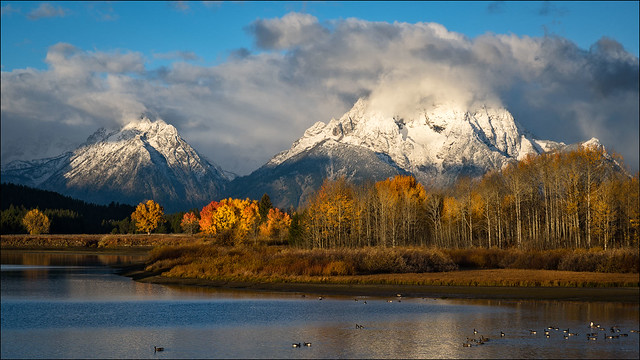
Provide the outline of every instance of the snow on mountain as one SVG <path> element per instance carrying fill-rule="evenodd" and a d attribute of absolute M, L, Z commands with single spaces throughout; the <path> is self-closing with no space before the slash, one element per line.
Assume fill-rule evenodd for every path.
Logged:
<path fill-rule="evenodd" d="M 423 185 L 440 187 L 450 185 L 460 176 L 480 176 L 492 169 L 500 169 L 509 162 L 523 159 L 528 154 L 536 154 L 565 147 L 563 143 L 535 139 L 519 126 L 509 111 L 503 108 L 489 108 L 485 106 L 469 109 L 454 103 L 428 104 L 407 112 L 408 116 L 404 117 L 389 115 L 373 108 L 366 99 L 359 99 L 353 107 L 339 119 L 332 119 L 328 123 L 318 122 L 305 131 L 304 135 L 292 144 L 291 148 L 276 155 L 264 166 L 249 176 L 237 179 L 230 188 L 234 195 L 250 194 L 257 197 L 261 191 L 269 193 L 274 203 L 283 206 L 295 206 L 305 201 L 303 187 L 309 187 L 312 182 L 317 189 L 323 178 L 334 178 L 341 174 L 356 182 L 365 180 L 378 181 L 400 173 L 413 174 Z M 353 159 L 354 155 L 367 157 L 367 170 Z M 292 183 L 291 178 L 306 179 Z"/>
<path fill-rule="evenodd" d="M 167 211 L 187 210 L 192 207 L 199 207 L 218 197 L 230 178 L 217 166 L 204 159 L 187 143 L 179 135 L 176 128 L 161 120 L 151 121 L 146 115 L 115 131 L 100 129 L 88 138 L 86 142 L 73 151 L 53 158 L 30 161 L 15 161 L 2 168 L 2 181 L 16 183 L 54 191 L 90 202 L 105 204 L 113 201 L 134 204 L 147 199 L 153 199 L 163 205 Z"/>

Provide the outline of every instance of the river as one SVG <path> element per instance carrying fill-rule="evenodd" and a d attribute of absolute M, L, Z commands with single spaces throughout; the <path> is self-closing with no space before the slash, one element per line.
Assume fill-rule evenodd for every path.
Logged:
<path fill-rule="evenodd" d="M 132 261 L 131 257 L 111 255 L 75 255 L 71 254 L 3 251 L 1 274 L 1 358 L 10 358 L 583 358 L 638 358 L 639 336 L 639 313 L 638 305 L 609 302 L 474 300 L 423 298 L 396 298 L 323 296 L 321 301 L 318 294 L 258 292 L 216 289 L 183 288 L 141 283 L 116 275 L 110 265 Z M 590 329 L 590 321 L 601 325 L 605 330 Z M 596 340 L 588 340 L 589 332 L 597 333 Z M 559 328 L 549 330 L 549 338 L 543 332 L 549 326 Z M 472 340 L 490 338 L 481 345 Z M 163 351 L 154 351 L 154 346 L 162 347 Z"/>

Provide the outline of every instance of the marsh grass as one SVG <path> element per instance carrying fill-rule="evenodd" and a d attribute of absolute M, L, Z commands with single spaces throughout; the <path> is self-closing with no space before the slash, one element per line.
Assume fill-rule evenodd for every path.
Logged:
<path fill-rule="evenodd" d="M 573 250 L 567 249 L 562 249 L 539 251 L 534 250 L 526 251 L 514 249 L 496 249 L 475 248 L 471 249 L 444 249 L 443 252 L 449 256 L 461 269 L 522 269 L 555 270 L 586 272 L 631 273 L 638 273 L 640 269 L 640 258 L 638 249 L 622 249 L 604 250 L 596 248 L 590 250 L 580 249 Z"/>
<path fill-rule="evenodd" d="M 476 286 L 562 287 L 637 287 L 639 283 L 637 269 L 637 251 L 630 250 L 594 251 L 559 250 L 536 252 L 490 249 L 451 250 L 425 248 L 397 248 L 393 249 L 373 248 L 351 249 L 297 249 L 281 246 L 220 246 L 199 244 L 179 247 L 173 246 L 158 247 L 151 251 L 146 271 L 160 272 L 164 277 L 275 283 L 280 282 L 331 283 L 342 284 L 370 284 Z"/>

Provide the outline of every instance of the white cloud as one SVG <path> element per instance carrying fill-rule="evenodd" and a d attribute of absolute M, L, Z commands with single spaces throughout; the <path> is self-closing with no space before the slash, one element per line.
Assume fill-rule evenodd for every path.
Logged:
<path fill-rule="evenodd" d="M 30 12 L 27 17 L 32 20 L 37 20 L 42 18 L 55 17 L 62 17 L 66 16 L 69 12 L 69 10 L 61 7 L 62 6 L 54 6 L 49 3 L 41 3 L 38 7 Z"/>
<path fill-rule="evenodd" d="M 47 55 L 48 71 L 25 69 L 2 73 L 2 162 L 35 154 L 54 155 L 53 148 L 80 142 L 99 127 L 122 124 L 142 111 L 153 112 L 174 125 L 199 152 L 228 170 L 246 174 L 263 164 L 273 155 L 287 148 L 313 123 L 341 116 L 361 96 L 369 94 L 376 105 L 391 112 L 399 112 L 425 101 L 456 101 L 468 104 L 480 102 L 508 107 L 518 121 L 540 138 L 568 142 L 582 141 L 597 136 L 607 146 L 621 153 L 638 170 L 638 58 L 627 52 L 614 40 L 603 38 L 589 50 L 580 49 L 570 41 L 557 37 L 538 38 L 488 34 L 471 39 L 433 23 L 416 24 L 371 22 L 351 18 L 321 25 L 314 16 L 292 13 L 281 18 L 256 21 L 247 28 L 264 51 L 256 54 L 246 50 L 218 66 L 208 67 L 186 62 L 184 58 L 198 55 L 179 51 L 161 55 L 178 59 L 167 67 L 149 69 L 143 56 L 135 52 L 88 52 L 63 43 L 52 46 Z M 24 145 L 39 139 L 37 123 L 50 124 L 43 127 L 51 138 L 66 139 L 47 150 L 42 146 L 23 152 Z"/>

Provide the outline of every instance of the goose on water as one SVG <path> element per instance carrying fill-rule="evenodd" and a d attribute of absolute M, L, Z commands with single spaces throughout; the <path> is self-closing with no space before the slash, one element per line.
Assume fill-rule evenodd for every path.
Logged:
<path fill-rule="evenodd" d="M 302 345 L 299 343 L 293 343 L 292 346 L 294 348 L 300 347 Z"/>
<path fill-rule="evenodd" d="M 154 352 L 163 351 L 164 351 L 164 348 L 162 347 L 158 347 L 154 346 Z"/>

